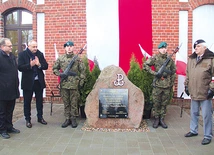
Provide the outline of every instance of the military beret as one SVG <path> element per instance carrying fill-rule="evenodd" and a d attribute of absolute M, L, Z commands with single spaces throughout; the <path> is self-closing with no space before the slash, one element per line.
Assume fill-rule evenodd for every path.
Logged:
<path fill-rule="evenodd" d="M 158 49 L 162 48 L 166 48 L 167 47 L 167 43 L 166 42 L 162 42 L 158 45 Z"/>
<path fill-rule="evenodd" d="M 194 44 L 193 46 L 194 50 L 196 46 L 197 45 L 201 43 L 205 43 L 205 41 L 201 39 L 197 40 Z"/>
<path fill-rule="evenodd" d="M 74 43 L 71 41 L 67 41 L 64 45 L 64 47 L 69 46 L 74 46 Z"/>

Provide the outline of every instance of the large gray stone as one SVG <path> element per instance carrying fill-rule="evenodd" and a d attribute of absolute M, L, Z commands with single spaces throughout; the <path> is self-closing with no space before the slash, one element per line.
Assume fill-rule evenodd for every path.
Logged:
<path fill-rule="evenodd" d="M 112 65 L 103 69 L 95 84 L 93 89 L 88 96 L 86 100 L 85 108 L 85 112 L 87 117 L 86 121 L 86 125 L 90 127 L 96 128 L 100 128 L 121 129 L 134 129 L 139 128 L 142 118 L 144 106 L 144 96 L 141 90 L 128 80 L 127 76 L 121 68 L 113 65 Z M 128 118 L 99 118 L 99 90 L 102 89 L 108 89 L 128 89 Z M 117 74 L 122 74 L 123 76 L 124 85 L 122 86 L 115 86 L 113 82 L 117 80 Z"/>

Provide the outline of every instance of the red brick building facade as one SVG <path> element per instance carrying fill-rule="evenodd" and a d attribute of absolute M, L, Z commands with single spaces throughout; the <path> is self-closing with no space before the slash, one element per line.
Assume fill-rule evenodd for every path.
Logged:
<path fill-rule="evenodd" d="M 9 11 L 15 9 L 25 9 L 32 13 L 33 20 L 32 21 L 33 39 L 38 40 L 38 31 L 40 31 L 38 28 L 39 24 L 37 20 L 37 13 L 44 13 L 45 21 L 45 27 L 44 32 L 45 38 L 44 42 L 45 48 L 45 57 L 49 64 L 49 68 L 46 72 L 46 80 L 52 89 L 55 89 L 57 81 L 57 77 L 53 75 L 52 70 L 52 66 L 55 60 L 54 47 L 54 43 L 56 43 L 59 53 L 64 53 L 63 44 L 68 40 L 73 40 L 76 46 L 76 50 L 80 49 L 86 42 L 87 35 L 86 22 L 86 0 L 20 0 L 0 0 L 0 37 L 5 37 L 4 26 L 4 15 Z M 168 49 L 173 49 L 178 46 L 179 42 L 179 11 L 188 11 L 188 37 L 187 47 L 189 55 L 192 51 L 192 18 L 193 10 L 200 6 L 205 5 L 214 5 L 214 0 L 190 0 L 187 2 L 179 2 L 179 0 L 152 0 L 152 29 L 153 53 L 155 53 L 158 45 L 160 41 L 165 40 L 169 45 Z M 46 92 L 46 96 L 50 96 L 50 92 L 47 87 Z M 177 82 L 175 86 L 177 87 Z"/>

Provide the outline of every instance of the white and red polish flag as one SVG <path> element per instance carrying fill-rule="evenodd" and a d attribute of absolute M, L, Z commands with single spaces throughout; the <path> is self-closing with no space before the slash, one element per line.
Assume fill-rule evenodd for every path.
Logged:
<path fill-rule="evenodd" d="M 186 71 L 187 59 L 187 55 L 186 53 L 187 49 L 187 45 L 188 44 L 184 43 L 176 54 L 176 73 L 178 78 L 177 91 L 177 97 L 180 97 L 181 95 L 184 91 L 184 83 L 186 76 Z M 188 97 L 184 92 L 184 98 L 188 98 Z"/>
<path fill-rule="evenodd" d="M 93 61 L 95 56 L 99 62 L 100 70 L 110 65 L 115 65 L 121 67 L 126 74 L 130 67 L 130 61 L 132 54 L 134 54 L 139 63 L 142 64 L 142 59 L 145 54 L 141 53 L 144 51 L 148 51 L 147 56 L 152 55 L 152 29 L 151 0 L 86 0 L 86 8 L 87 30 L 87 54 L 89 59 Z"/>
<path fill-rule="evenodd" d="M 54 47 L 55 55 L 55 60 L 57 60 L 59 56 L 59 54 L 56 47 L 56 43 L 54 43 Z M 60 77 L 58 75 L 58 83 L 60 83 Z"/>
<path fill-rule="evenodd" d="M 176 73 L 177 75 L 181 75 L 186 76 L 186 68 L 187 62 L 185 58 L 179 53 L 177 53 L 176 56 Z"/>
<path fill-rule="evenodd" d="M 151 57 L 151 55 L 146 52 L 141 46 L 139 43 L 139 46 L 144 58 L 146 58 L 146 59 Z"/>

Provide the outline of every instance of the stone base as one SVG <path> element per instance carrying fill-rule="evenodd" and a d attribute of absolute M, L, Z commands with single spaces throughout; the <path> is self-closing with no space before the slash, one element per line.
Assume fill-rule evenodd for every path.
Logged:
<path fill-rule="evenodd" d="M 109 128 L 95 128 L 91 127 L 86 123 L 88 122 L 85 122 L 83 128 L 82 126 L 81 130 L 86 131 L 94 131 L 109 132 L 148 132 L 150 131 L 148 127 L 147 122 L 144 120 L 143 119 L 139 127 L 140 128 L 130 129 L 123 129 L 117 128 L 113 129 Z"/>

